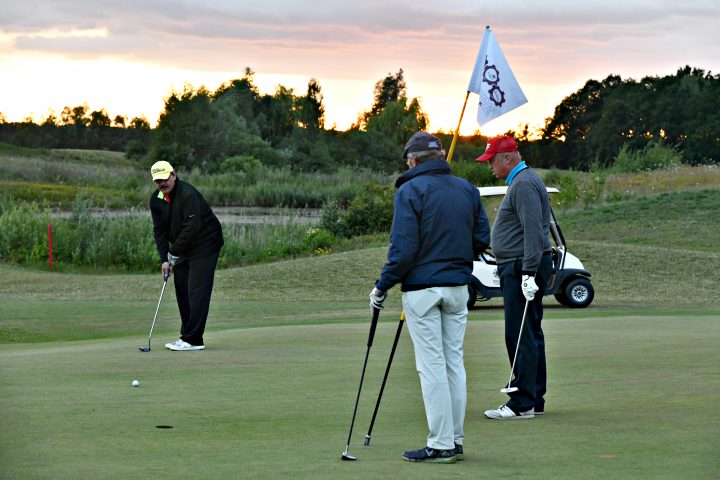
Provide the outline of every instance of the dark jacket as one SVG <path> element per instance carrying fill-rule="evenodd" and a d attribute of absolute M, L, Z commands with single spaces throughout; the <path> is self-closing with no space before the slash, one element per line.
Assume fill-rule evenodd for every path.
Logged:
<path fill-rule="evenodd" d="M 470 283 L 474 259 L 490 244 L 490 226 L 476 187 L 467 181 L 451 175 L 449 164 L 443 160 L 430 160 L 416 166 L 398 178 L 391 235 L 391 245 L 388 252 L 388 259 L 376 284 L 377 289 L 386 291 L 399 282 L 403 292 L 438 286 L 460 286 Z"/>
<path fill-rule="evenodd" d="M 154 237 L 161 262 L 166 262 L 168 252 L 187 260 L 204 257 L 219 252 L 224 243 L 221 224 L 200 192 L 191 185 L 176 178 L 176 183 L 170 195 L 170 204 L 164 197 L 163 193 L 158 190 L 154 191 L 149 202 L 153 223 Z"/>

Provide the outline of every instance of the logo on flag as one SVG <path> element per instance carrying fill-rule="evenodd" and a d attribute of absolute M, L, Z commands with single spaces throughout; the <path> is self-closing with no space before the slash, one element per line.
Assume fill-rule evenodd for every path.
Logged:
<path fill-rule="evenodd" d="M 502 115 L 526 103 L 527 100 L 509 66 L 489 26 L 485 31 L 468 87 L 468 91 L 478 94 L 480 98 L 477 116 L 477 121 L 481 126 Z"/>

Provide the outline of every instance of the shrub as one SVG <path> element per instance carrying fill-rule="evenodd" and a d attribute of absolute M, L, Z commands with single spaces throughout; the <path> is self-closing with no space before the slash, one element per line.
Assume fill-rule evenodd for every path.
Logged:
<path fill-rule="evenodd" d="M 345 211 L 341 211 L 336 201 L 332 200 L 326 204 L 321 215 L 321 226 L 336 235 L 349 238 L 349 237 L 389 231 L 393 219 L 394 185 L 378 185 L 366 184 L 362 192 L 353 200 Z"/>
<path fill-rule="evenodd" d="M 0 216 L 0 258 L 5 261 L 24 263 L 33 263 L 48 260 L 48 242 L 47 233 L 50 217 L 48 211 L 41 211 L 36 203 L 24 203 L 16 206 L 4 206 Z"/>
<path fill-rule="evenodd" d="M 329 253 L 336 240 L 335 234 L 325 229 L 312 227 L 307 230 L 303 243 L 308 250 L 316 254 L 325 254 Z"/>
<path fill-rule="evenodd" d="M 675 168 L 681 165 L 682 161 L 682 153 L 672 146 L 668 146 L 656 141 L 651 141 L 640 150 L 632 151 L 627 144 L 623 145 L 615 159 L 611 171 L 619 173 L 631 173 L 664 169 Z"/>
<path fill-rule="evenodd" d="M 491 172 L 486 163 L 468 162 L 452 162 L 451 165 L 452 172 L 454 175 L 467 180 L 477 187 L 496 185 L 498 181 Z"/>

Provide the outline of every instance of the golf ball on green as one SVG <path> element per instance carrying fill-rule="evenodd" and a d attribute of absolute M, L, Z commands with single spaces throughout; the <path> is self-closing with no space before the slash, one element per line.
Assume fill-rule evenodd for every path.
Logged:
<path fill-rule="evenodd" d="M 133 380 L 132 382 L 132 386 L 134 387 L 138 387 L 140 384 L 141 383 L 137 380 Z"/>

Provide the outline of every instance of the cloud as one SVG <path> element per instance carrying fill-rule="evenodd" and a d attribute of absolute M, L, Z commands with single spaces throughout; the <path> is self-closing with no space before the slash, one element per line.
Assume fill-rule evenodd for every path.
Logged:
<path fill-rule="evenodd" d="M 589 79 L 601 79 L 612 73 L 635 77 L 670 74 L 685 64 L 716 71 L 720 70 L 719 2 L 712 0 L 691 0 L 681 3 L 668 0 L 608 0 L 597 2 L 515 0 L 511 3 L 485 0 L 459 0 L 447 3 L 425 0 L 365 0 L 361 2 L 341 2 L 334 0 L 278 0 L 261 2 L 245 0 L 130 0 L 126 1 L 94 0 L 40 0 L 8 2 L 0 12 L 0 75 L 14 75 L 1 70 L 4 59 L 49 57 L 91 62 L 117 60 L 145 66 L 146 70 L 166 69 L 185 76 L 176 82 L 180 85 L 192 76 L 184 72 L 224 74 L 240 76 L 247 65 L 268 78 L 290 78 L 301 86 L 300 78 L 318 77 L 329 100 L 340 101 L 339 86 L 365 85 L 361 92 L 341 91 L 345 109 L 365 109 L 375 81 L 403 67 L 410 94 L 421 96 L 428 105 L 440 107 L 441 99 L 463 96 L 485 25 L 491 25 L 520 83 L 533 93 L 529 106 L 551 115 L 553 106 Z M 358 97 L 352 107 L 344 95 Z"/>

